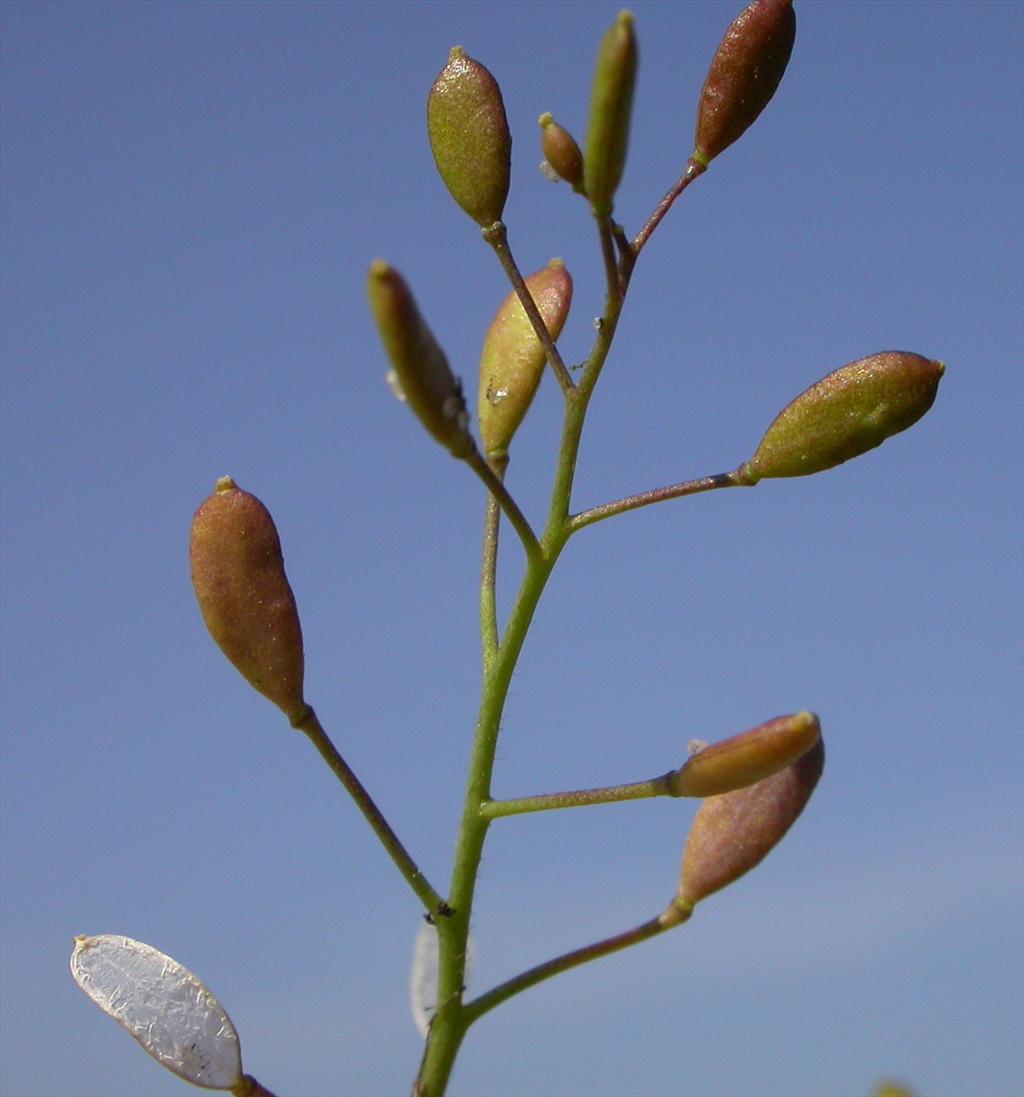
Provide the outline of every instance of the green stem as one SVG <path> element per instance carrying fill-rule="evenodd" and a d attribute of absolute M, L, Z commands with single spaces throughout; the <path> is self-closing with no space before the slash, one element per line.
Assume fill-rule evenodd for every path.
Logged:
<path fill-rule="evenodd" d="M 671 771 L 663 775 L 644 781 L 605 787 L 546 794 L 503 800 L 488 800 L 480 806 L 480 813 L 484 818 L 493 819 L 525 813 L 610 803 L 615 803 L 660 796 L 673 796 L 671 781 L 677 771 Z"/>
<path fill-rule="evenodd" d="M 306 705 L 292 721 L 292 726 L 305 733 L 354 801 L 405 879 L 432 917 L 442 916 L 447 909 L 447 904 L 429 883 L 386 820 L 380 810 L 355 774 L 344 760 L 325 731 L 311 706 Z"/>
<path fill-rule="evenodd" d="M 488 492 L 485 514 L 481 578 L 481 603 L 480 607 L 482 642 L 482 655 L 485 672 L 496 656 L 498 645 L 498 631 L 496 605 L 496 583 L 500 522 L 500 507 L 494 495 Z M 502 481 L 509 459 L 507 455 L 495 456 L 491 455 L 490 462 L 497 478 Z"/>
<path fill-rule="evenodd" d="M 498 475 L 475 447 L 472 452 L 463 459 L 477 474 L 504 511 L 518 534 L 529 557 L 536 557 L 540 552 L 540 544 L 530 524 Z"/>
<path fill-rule="evenodd" d="M 717 474 L 648 491 L 614 501 L 571 516 L 569 520 L 570 531 L 574 533 L 587 526 L 607 518 L 659 502 L 716 489 L 739 486 L 752 486 L 749 481 L 742 478 L 742 468 L 728 473 Z"/>
<path fill-rule="evenodd" d="M 674 900 L 661 915 L 629 930 L 575 950 L 536 966 L 503 983 L 466 1005 L 465 1009 L 471 1024 L 487 1012 L 525 990 L 549 978 L 649 939 L 687 921 L 693 911 L 691 907 Z"/>
<path fill-rule="evenodd" d="M 500 220 L 482 230 L 482 234 L 495 251 L 531 323 L 538 338 L 545 350 L 548 361 L 564 393 L 570 392 L 574 386 L 574 382 L 540 313 L 512 255 L 508 242 L 506 226 Z"/>

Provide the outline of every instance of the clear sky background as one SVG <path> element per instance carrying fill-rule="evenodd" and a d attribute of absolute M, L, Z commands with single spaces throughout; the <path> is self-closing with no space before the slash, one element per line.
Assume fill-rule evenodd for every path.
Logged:
<path fill-rule="evenodd" d="M 192 512 L 224 473 L 261 497 L 277 519 L 306 634 L 308 699 L 432 879 L 447 883 L 478 692 L 477 580 L 483 490 L 390 396 L 363 289 L 367 263 L 383 255 L 403 271 L 471 394 L 482 332 L 508 287 L 492 254 L 436 177 L 424 127 L 425 94 L 454 42 L 487 64 L 502 85 L 514 137 L 513 191 L 505 215 L 524 272 L 562 255 L 576 279 L 576 301 L 561 346 L 571 362 L 586 356 L 601 295 L 600 257 L 586 204 L 539 175 L 537 116 L 546 109 L 583 138 L 594 50 L 617 4 L 547 3 L 6 3 L 3 8 L 3 1093 L 12 1097 L 156 1097 L 187 1092 L 81 995 L 66 970 L 74 933 L 122 932 L 165 950 L 206 979 L 240 1028 L 246 1068 L 284 1097 L 383 1097 L 407 1092 L 423 1046 L 408 1014 L 406 980 L 420 909 L 352 806 L 304 739 L 227 664 L 204 631 L 188 579 L 187 540 Z M 717 739 L 799 707 L 820 712 L 829 749 L 825 776 L 804 817 L 759 870 L 705 903 L 686 928 L 527 992 L 470 1032 L 452 1095 L 792 1097 L 866 1094 L 880 1075 L 905 1077 L 923 1097 L 1007 1097 L 1022 1091 L 1021 359 L 1024 5 L 801 2 L 793 62 L 768 112 L 686 194 L 646 248 L 584 438 L 574 508 L 738 465 L 782 405 L 827 371 L 879 349 L 912 349 L 949 363 L 935 407 L 914 429 L 857 461 L 822 475 L 673 502 L 593 527 L 569 545 L 538 615 L 506 713 L 494 788 L 499 797 L 640 779 L 677 766 L 691 737 Z M 654 916 L 670 900 L 694 802 L 660 800 L 503 821 L 491 830 L 476 909 L 476 993 L 542 960 Z M 616 214 L 634 232 L 685 164 L 705 68 L 738 3 L 635 3 L 641 59 L 629 160 Z M 540 522 L 557 438 L 559 399 L 550 377 L 516 443 L 509 486 Z M 520 560 L 510 536 L 502 571 L 505 606 Z"/>

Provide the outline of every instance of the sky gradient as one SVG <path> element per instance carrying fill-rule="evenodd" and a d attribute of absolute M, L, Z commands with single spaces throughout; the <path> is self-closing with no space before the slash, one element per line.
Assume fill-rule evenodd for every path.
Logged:
<path fill-rule="evenodd" d="M 75 933 L 126 933 L 169 953 L 208 982 L 240 1029 L 245 1067 L 282 1097 L 386 1097 L 407 1092 L 422 1048 L 406 999 L 419 907 L 315 752 L 224 660 L 204 630 L 188 578 L 190 516 L 224 473 L 260 497 L 275 516 L 305 629 L 308 700 L 437 887 L 447 883 L 479 686 L 477 606 L 482 487 L 391 398 L 363 287 L 368 263 L 380 255 L 401 269 L 472 399 L 482 332 L 508 288 L 493 255 L 436 177 L 424 127 L 426 90 L 458 42 L 500 81 L 513 134 L 513 184 L 504 219 L 524 274 L 561 255 L 577 282 L 561 348 L 570 363 L 588 353 L 603 286 L 596 236 L 585 203 L 540 175 L 537 116 L 548 109 L 583 140 L 594 50 L 619 5 L 595 3 L 5 3 L 2 12 L 3 702 L 2 1093 L 11 1097 L 170 1097 L 187 1092 L 79 993 L 66 968 Z M 1024 1088 L 1021 596 L 1024 5 L 950 0 L 942 3 L 801 2 L 790 70 L 766 113 L 682 198 L 645 249 L 583 439 L 573 509 L 738 465 L 786 401 L 837 366 L 882 349 L 913 350 L 948 363 L 935 407 L 914 429 L 833 472 L 664 504 L 594 526 L 568 546 L 539 611 L 510 694 L 494 781 L 498 797 L 639 780 L 676 767 L 690 738 L 719 739 L 783 712 L 818 712 L 829 749 L 824 777 L 804 816 L 762 867 L 701 906 L 688 926 L 525 993 L 471 1030 L 451 1086 L 452 1097 L 863 1096 L 883 1074 L 905 1078 L 922 1097 L 1010 1097 Z M 475 912 L 474 994 L 552 956 L 651 918 L 672 898 L 693 802 L 652 801 L 501 820 L 490 831 Z M 685 164 L 706 64 L 739 3 L 636 3 L 640 69 L 629 155 L 615 215 L 634 233 Z M 544 513 L 560 419 L 557 387 L 547 378 L 515 445 L 508 485 L 538 524 Z M 507 609 L 520 562 L 509 532 L 499 575 Z"/>

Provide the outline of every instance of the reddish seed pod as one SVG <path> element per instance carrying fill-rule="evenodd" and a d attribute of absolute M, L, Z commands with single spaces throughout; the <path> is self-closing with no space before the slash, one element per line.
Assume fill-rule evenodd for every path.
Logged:
<path fill-rule="evenodd" d="M 705 166 L 740 137 L 762 112 L 777 90 L 791 54 L 795 38 L 796 20 L 791 0 L 754 0 L 730 25 L 713 58 L 699 101 L 693 158 Z"/>
<path fill-rule="evenodd" d="M 813 713 L 804 711 L 791 715 L 777 717 L 752 729 L 705 747 L 688 760 L 671 778 L 671 792 L 677 796 L 706 797 L 721 794 L 753 785 L 789 765 L 809 750 L 820 739 L 820 722 Z"/>
<path fill-rule="evenodd" d="M 824 741 L 820 737 L 813 747 L 786 768 L 751 786 L 705 799 L 693 821 L 684 853 L 678 899 L 679 905 L 689 907 L 731 883 L 756 866 L 779 843 L 805 807 L 819 780 L 824 764 Z"/>
<path fill-rule="evenodd" d="M 582 189 L 583 175 L 583 155 L 576 141 L 571 134 L 554 120 L 551 112 L 545 112 L 538 119 L 542 132 L 541 142 L 543 154 L 547 163 L 557 176 L 571 185 L 577 190 Z"/>
<path fill-rule="evenodd" d="M 428 97 L 428 135 L 439 174 L 455 200 L 467 214 L 485 228 L 500 220 L 509 190 L 512 142 L 499 86 L 486 67 L 468 56 L 459 45 L 450 50 L 448 63 L 435 80 Z"/>
<path fill-rule="evenodd" d="M 214 493 L 198 508 L 192 522 L 190 552 L 192 582 L 207 629 L 227 657 L 252 686 L 280 707 L 291 720 L 304 709 L 303 685 L 304 663 L 302 635 L 295 599 L 285 573 L 280 541 L 271 515 L 258 498 L 238 488 L 230 476 L 218 479 Z"/>
<path fill-rule="evenodd" d="M 944 364 L 910 352 L 891 351 L 872 355 L 840 368 L 813 385 L 783 409 L 766 432 L 752 459 L 740 470 L 745 483 L 756 483 L 759 479 L 806 475 L 829 469 L 878 446 L 888 438 L 910 427 L 932 407 L 945 368 Z"/>

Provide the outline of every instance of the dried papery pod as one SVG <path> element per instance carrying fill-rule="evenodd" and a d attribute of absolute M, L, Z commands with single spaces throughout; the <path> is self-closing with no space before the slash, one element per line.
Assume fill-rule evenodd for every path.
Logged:
<path fill-rule="evenodd" d="M 733 882 L 758 864 L 784 836 L 806 805 L 820 777 L 824 763 L 824 742 L 820 737 L 812 748 L 784 769 L 748 787 L 708 798 L 702 804 L 691 827 L 684 853 L 678 899 L 679 904 L 690 906 Z"/>
<path fill-rule="evenodd" d="M 595 214 L 601 217 L 609 215 L 613 207 L 613 199 L 623 172 L 627 152 L 632 104 L 638 58 L 633 13 L 624 9 L 602 39 L 596 61 L 584 158 L 584 188 Z"/>
<path fill-rule="evenodd" d="M 480 361 L 478 408 L 481 436 L 485 451 L 491 454 L 504 452 L 532 402 L 545 368 L 546 353 L 516 293 L 512 291 L 500 306 L 487 330 Z M 525 279 L 525 283 L 553 339 L 558 339 L 571 305 L 573 285 L 571 277 L 560 259 L 553 259 L 546 267 Z"/>
<path fill-rule="evenodd" d="M 428 134 L 436 164 L 443 181 L 460 207 L 484 228 L 500 220 L 509 190 L 512 141 L 499 86 L 490 72 L 480 63 L 469 57 L 460 45 L 450 50 L 448 63 L 435 80 L 428 97 Z"/>
<path fill-rule="evenodd" d="M 551 112 L 546 112 L 538 118 L 542 133 L 541 141 L 543 154 L 547 163 L 558 177 L 572 185 L 574 189 L 582 190 L 584 166 L 583 155 L 576 141 L 571 134 L 554 120 Z"/>
<path fill-rule="evenodd" d="M 474 451 L 475 444 L 468 428 L 469 419 L 460 381 L 453 375 L 444 353 L 420 313 L 412 294 L 402 276 L 383 260 L 375 260 L 370 266 L 367 281 L 368 298 L 386 351 L 394 369 L 395 378 L 389 378 L 389 384 L 408 404 L 433 437 L 456 457 L 464 458 Z"/>
<path fill-rule="evenodd" d="M 807 752 L 820 739 L 820 722 L 813 713 L 804 711 L 792 715 L 780 716 L 749 730 L 701 749 L 680 768 L 670 780 L 671 792 L 674 796 L 707 797 L 747 787 L 777 772 Z"/>
<path fill-rule="evenodd" d="M 782 410 L 766 432 L 752 459 L 739 470 L 745 483 L 756 483 L 759 479 L 805 475 L 829 469 L 880 445 L 883 441 L 913 425 L 932 407 L 945 364 L 910 352 L 891 351 L 872 355 L 840 368 L 813 385 Z"/>
<path fill-rule="evenodd" d="M 181 964 L 151 946 L 121 935 L 76 936 L 70 963 L 73 978 L 90 999 L 122 1025 L 155 1060 L 175 1074 L 198 1087 L 247 1094 L 266 1092 L 242 1072 L 239 1038 L 229 1016 L 203 982 Z"/>
<path fill-rule="evenodd" d="M 754 0 L 730 25 L 713 58 L 699 101 L 693 158 L 705 166 L 740 137 L 762 112 L 775 93 L 783 76 L 794 45 L 796 20 L 791 0 Z"/>
<path fill-rule="evenodd" d="M 206 626 L 222 651 L 252 686 L 280 707 L 291 720 L 304 710 L 303 684 L 304 662 L 301 627 L 293 593 L 286 576 L 279 537 L 270 513 L 258 498 L 239 488 L 229 476 L 217 480 L 215 491 L 196 511 L 191 527 L 190 556 L 192 582 Z"/>

